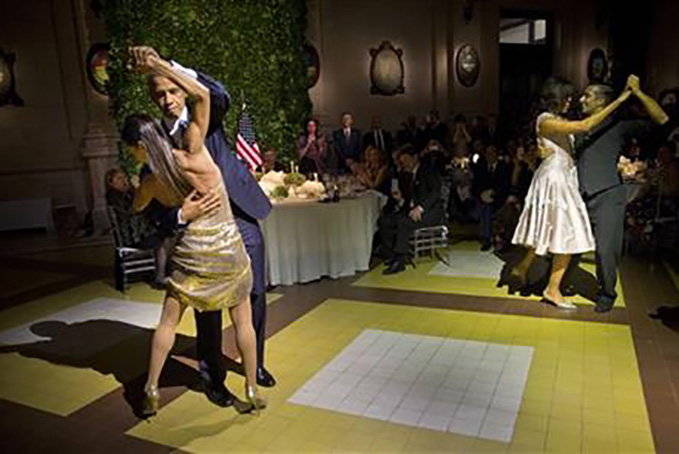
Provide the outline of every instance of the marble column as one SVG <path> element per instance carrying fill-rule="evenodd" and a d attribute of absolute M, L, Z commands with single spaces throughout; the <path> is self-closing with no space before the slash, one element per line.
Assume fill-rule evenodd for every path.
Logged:
<path fill-rule="evenodd" d="M 109 98 L 95 91 L 91 84 L 87 83 L 85 88 L 87 100 L 88 119 L 86 131 L 81 142 L 81 154 L 86 162 L 89 175 L 90 195 L 89 207 L 91 211 L 95 229 L 105 228 L 109 226 L 106 210 L 104 177 L 107 170 L 116 165 L 116 159 L 118 152 L 118 135 L 115 123 L 109 115 Z M 85 60 L 88 52 L 93 44 L 106 42 L 105 28 L 103 20 L 93 11 L 90 0 L 73 0 L 76 13 L 76 24 L 80 38 L 83 69 L 86 73 Z"/>

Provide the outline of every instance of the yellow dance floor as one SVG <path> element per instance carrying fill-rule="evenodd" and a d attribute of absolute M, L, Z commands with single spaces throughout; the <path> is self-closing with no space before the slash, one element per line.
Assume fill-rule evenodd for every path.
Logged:
<path fill-rule="evenodd" d="M 355 282 L 354 286 L 385 289 L 491 297 L 541 300 L 536 296 L 526 297 L 508 294 L 506 286 L 499 288 L 497 286 L 503 262 L 491 253 L 478 252 L 478 242 L 461 242 L 450 247 L 448 251 L 442 251 L 441 255 L 449 260 L 451 267 L 434 259 L 420 259 L 415 268 L 408 266 L 404 272 L 386 276 L 382 275 L 383 265 L 375 268 Z M 589 261 L 582 260 L 579 265 L 580 270 L 575 281 L 576 288 L 584 287 L 591 289 L 595 282 L 595 265 Z M 625 307 L 625 301 L 620 278 L 616 286 L 618 296 L 614 307 Z M 579 294 L 570 299 L 576 304 L 593 305 L 592 301 Z"/>
<path fill-rule="evenodd" d="M 138 340 L 148 339 L 159 318 L 164 292 L 155 290 L 142 283 L 135 284 L 123 295 L 102 281 L 97 281 L 6 310 L 0 322 L 0 370 L 0 398 L 63 416 L 69 415 L 121 386 L 116 376 L 143 373 L 143 369 L 135 372 L 119 362 L 112 359 L 109 349 L 137 339 L 132 345 L 149 344 Z M 186 310 L 178 331 L 179 336 L 195 338 L 194 311 Z M 146 351 L 130 352 L 130 359 L 145 355 Z M 267 302 L 271 303 L 283 295 L 268 294 Z M 230 325 L 228 314 L 224 312 L 224 328 Z"/>
<path fill-rule="evenodd" d="M 345 300 L 329 299 L 268 340 L 267 347 L 268 363 L 280 384 L 271 390 L 261 390 L 269 400 L 269 408 L 260 416 L 238 415 L 233 408 L 221 409 L 211 404 L 199 393 L 187 392 L 163 407 L 151 422 L 141 422 L 127 433 L 133 436 L 190 452 L 325 452 L 336 451 L 393 452 L 442 451 L 463 452 L 535 452 L 554 451 L 571 453 L 636 452 L 655 452 L 630 327 L 625 325 L 446 310 Z M 423 339 L 421 345 L 447 343 L 469 346 L 469 351 L 511 349 L 532 352 L 524 385 L 514 395 L 516 418 L 506 442 L 489 440 L 480 435 L 462 435 L 446 429 L 434 430 L 411 424 L 382 420 L 288 402 L 310 379 L 317 380 L 319 371 L 344 360 L 346 348 L 358 338 L 376 332 L 405 339 Z M 232 373 L 228 378 L 228 387 L 242 398 L 243 378 Z M 471 412 L 475 403 L 465 401 L 458 407 L 456 418 L 482 414 Z M 483 394 L 478 392 L 475 398 L 483 400 Z"/>

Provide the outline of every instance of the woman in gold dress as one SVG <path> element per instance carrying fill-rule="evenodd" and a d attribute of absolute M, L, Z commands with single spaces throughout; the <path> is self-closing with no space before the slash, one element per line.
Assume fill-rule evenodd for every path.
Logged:
<path fill-rule="evenodd" d="M 173 148 L 171 140 L 158 121 L 146 115 L 135 115 L 127 118 L 123 133 L 124 140 L 135 148 L 135 154 L 145 155 L 153 173 L 142 182 L 134 203 L 135 209 L 141 210 L 154 197 L 167 206 L 180 206 L 183 199 L 194 191 L 198 194 L 218 194 L 221 201 L 219 209 L 193 221 L 181 232 L 171 256 L 168 286 L 160 322 L 154 334 L 143 408 L 144 415 L 154 415 L 158 407 L 158 383 L 161 371 L 175 340 L 176 329 L 187 306 L 203 311 L 228 309 L 235 329 L 237 345 L 244 363 L 246 397 L 256 410 L 265 406 L 264 400 L 258 397 L 256 387 L 256 340 L 252 322 L 249 296 L 252 286 L 250 261 L 232 213 L 222 174 L 204 145 L 209 121 L 210 103 L 209 92 L 203 85 L 154 56 L 149 56 L 140 64 L 137 59 L 137 69 L 144 73 L 152 73 L 169 78 L 184 90 L 193 101 L 190 121 L 184 126 L 181 149 Z"/>

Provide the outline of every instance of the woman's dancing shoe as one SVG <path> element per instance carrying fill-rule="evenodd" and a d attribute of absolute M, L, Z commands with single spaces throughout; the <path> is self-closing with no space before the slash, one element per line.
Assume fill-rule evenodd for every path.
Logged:
<path fill-rule="evenodd" d="M 144 390 L 144 397 L 142 407 L 142 415 L 145 417 L 151 417 L 157 414 L 159 403 L 159 391 L 157 387 L 153 386 Z"/>
<path fill-rule="evenodd" d="M 245 395 L 246 393 L 246 398 L 251 405 L 256 415 L 258 415 L 260 411 L 265 408 L 267 404 L 265 399 L 262 398 L 258 395 L 256 387 L 250 386 L 246 386 Z"/>
<path fill-rule="evenodd" d="M 560 301 L 558 301 L 552 298 L 545 292 L 543 292 L 543 301 L 544 301 L 555 306 L 559 308 L 564 309 L 572 310 L 577 309 L 576 305 L 563 299 Z"/>

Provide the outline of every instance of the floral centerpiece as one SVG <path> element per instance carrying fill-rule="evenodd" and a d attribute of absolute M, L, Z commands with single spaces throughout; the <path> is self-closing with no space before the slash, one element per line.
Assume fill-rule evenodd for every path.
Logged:
<path fill-rule="evenodd" d="M 283 200 L 310 200 L 319 199 L 323 197 L 325 193 L 325 188 L 322 182 L 308 180 L 305 176 L 295 171 L 288 173 L 271 171 L 261 176 L 258 180 L 260 186 L 267 196 L 274 201 L 279 202 Z"/>
<path fill-rule="evenodd" d="M 630 182 L 641 183 L 645 181 L 645 175 L 647 168 L 647 164 L 643 161 L 633 161 L 624 156 L 620 156 L 617 166 L 621 176 L 625 182 Z"/>

